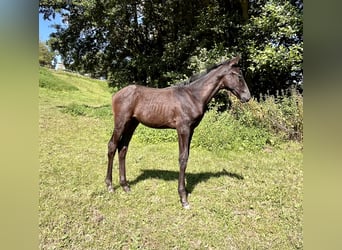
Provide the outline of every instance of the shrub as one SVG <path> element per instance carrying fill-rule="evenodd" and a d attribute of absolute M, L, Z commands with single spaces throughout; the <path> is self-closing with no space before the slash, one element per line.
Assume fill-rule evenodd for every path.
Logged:
<path fill-rule="evenodd" d="M 262 128 L 284 139 L 303 141 L 303 97 L 293 89 L 286 93 L 281 93 L 281 95 L 273 96 L 265 96 L 258 102 L 252 99 L 248 104 L 242 104 L 235 98 L 232 99 L 233 104 L 230 113 L 245 126 L 252 127 Z"/>
<path fill-rule="evenodd" d="M 251 127 L 246 126 L 236 119 L 228 112 L 218 112 L 216 107 L 213 109 L 209 110 L 198 127 L 196 128 L 193 140 L 193 145 L 199 147 L 205 148 L 211 151 L 238 150 L 259 150 L 270 141 L 272 141 L 270 133 L 263 128 Z"/>

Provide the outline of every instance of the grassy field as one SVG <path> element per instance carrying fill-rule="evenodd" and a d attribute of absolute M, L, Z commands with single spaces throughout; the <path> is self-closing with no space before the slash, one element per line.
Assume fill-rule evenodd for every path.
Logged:
<path fill-rule="evenodd" d="M 179 202 L 177 189 L 178 167 L 178 147 L 175 141 L 144 144 L 137 136 L 133 138 L 127 157 L 127 175 L 132 191 L 127 194 L 118 186 L 117 156 L 114 162 L 115 166 L 113 173 L 116 192 L 108 193 L 104 183 L 107 161 L 107 144 L 113 129 L 110 105 L 111 94 L 105 82 L 91 79 L 69 73 L 62 73 L 41 69 L 40 74 L 39 105 L 39 144 L 40 172 L 39 195 L 39 235 L 40 249 L 303 249 L 303 152 L 301 143 L 289 142 L 263 148 L 259 150 L 233 150 L 216 153 L 201 147 L 192 147 L 187 170 L 187 188 L 190 192 L 189 201 L 191 205 L 191 210 L 183 210 Z M 137 134 L 148 129 L 141 126 L 136 132 Z M 177 132 L 170 130 L 165 130 L 171 134 Z"/>

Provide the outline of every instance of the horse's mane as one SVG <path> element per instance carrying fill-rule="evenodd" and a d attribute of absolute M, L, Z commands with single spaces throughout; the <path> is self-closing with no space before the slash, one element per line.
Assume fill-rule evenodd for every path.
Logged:
<path fill-rule="evenodd" d="M 185 86 L 189 85 L 195 81 L 203 77 L 213 70 L 221 66 L 222 65 L 228 64 L 231 60 L 226 60 L 220 63 L 211 65 L 204 70 L 204 71 L 197 73 L 194 74 L 188 78 L 188 79 L 175 84 L 173 87 L 178 87 Z"/>

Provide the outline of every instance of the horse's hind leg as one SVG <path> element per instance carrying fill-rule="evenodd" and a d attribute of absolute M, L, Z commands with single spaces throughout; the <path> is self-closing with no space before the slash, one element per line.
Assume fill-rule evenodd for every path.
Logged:
<path fill-rule="evenodd" d="M 135 130 L 139 123 L 137 120 L 133 119 L 128 123 L 126 125 L 118 146 L 119 162 L 119 180 L 120 184 L 124 190 L 126 192 L 130 191 L 130 189 L 127 182 L 126 175 L 126 163 L 125 165 L 126 160 L 126 156 L 129 144 Z"/>
<path fill-rule="evenodd" d="M 121 127 L 115 126 L 114 131 L 108 143 L 108 164 L 107 173 L 105 181 L 106 184 L 109 192 L 113 192 L 114 191 L 112 183 L 112 177 L 113 161 L 118 145 L 119 140 L 121 136 L 123 130 Z"/>

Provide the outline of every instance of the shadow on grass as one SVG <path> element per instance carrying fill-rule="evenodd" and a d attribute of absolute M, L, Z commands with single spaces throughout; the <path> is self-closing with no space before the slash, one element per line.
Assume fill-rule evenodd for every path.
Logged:
<path fill-rule="evenodd" d="M 205 182 L 211 178 L 218 178 L 222 176 L 226 176 L 237 179 L 242 180 L 245 178 L 241 175 L 234 173 L 229 172 L 224 169 L 222 171 L 215 173 L 211 172 L 193 173 L 186 173 L 186 178 L 187 182 L 186 187 L 187 192 L 192 193 L 192 192 L 197 185 L 202 182 Z M 141 174 L 134 180 L 129 182 L 130 187 L 135 185 L 141 181 L 148 179 L 159 179 L 167 181 L 171 181 L 178 180 L 179 173 L 178 171 L 160 170 L 151 170 L 143 169 Z"/>

